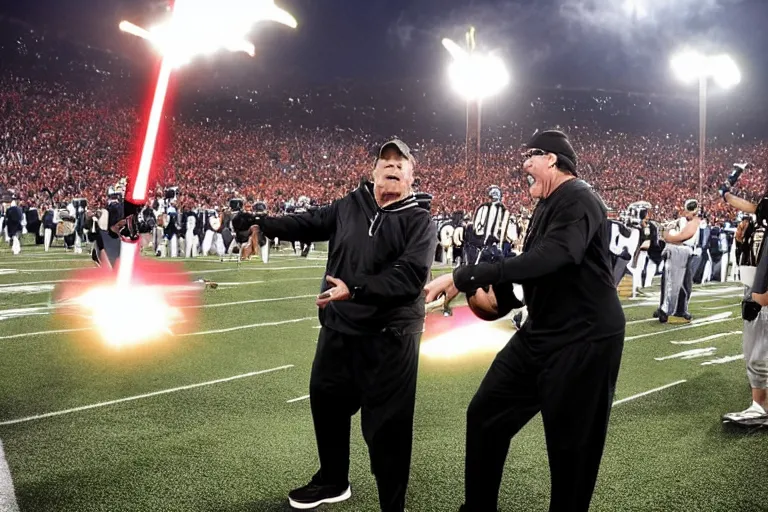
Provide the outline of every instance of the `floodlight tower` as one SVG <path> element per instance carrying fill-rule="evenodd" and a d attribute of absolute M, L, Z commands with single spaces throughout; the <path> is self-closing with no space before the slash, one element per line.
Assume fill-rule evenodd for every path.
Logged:
<path fill-rule="evenodd" d="M 448 68 L 448 73 L 452 86 L 457 93 L 463 97 L 466 103 L 466 143 L 465 154 L 467 174 L 472 176 L 480 171 L 480 160 L 482 105 L 484 99 L 500 92 L 509 82 L 509 75 L 503 62 L 499 57 L 489 54 L 482 54 L 476 50 L 475 33 L 474 27 L 470 27 L 469 31 L 465 34 L 466 48 L 461 47 L 450 39 L 444 38 L 441 43 L 451 55 L 452 60 Z"/>
<path fill-rule="evenodd" d="M 707 96 L 708 84 L 710 78 L 723 89 L 728 89 L 739 84 L 741 80 L 741 73 L 733 59 L 728 55 L 724 54 L 714 55 L 706 55 L 693 50 L 686 50 L 672 57 L 671 62 L 671 67 L 678 78 L 685 83 L 699 82 L 699 189 L 698 194 L 699 204 L 703 204 L 703 181 L 706 151 Z"/>

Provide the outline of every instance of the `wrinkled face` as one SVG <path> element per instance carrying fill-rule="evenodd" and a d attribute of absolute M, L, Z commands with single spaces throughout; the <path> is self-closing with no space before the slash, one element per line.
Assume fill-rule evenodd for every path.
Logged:
<path fill-rule="evenodd" d="M 414 179 L 413 172 L 413 166 L 410 160 L 393 147 L 388 147 L 377 161 L 373 172 L 374 192 L 376 200 L 380 207 L 384 207 L 408 196 L 411 192 Z"/>
<path fill-rule="evenodd" d="M 555 166 L 557 159 L 556 155 L 537 149 L 530 149 L 523 154 L 524 162 L 523 161 L 522 171 L 527 183 L 529 192 L 533 199 L 538 199 L 545 198 L 552 192 L 554 182 L 557 176 L 558 172 Z"/>

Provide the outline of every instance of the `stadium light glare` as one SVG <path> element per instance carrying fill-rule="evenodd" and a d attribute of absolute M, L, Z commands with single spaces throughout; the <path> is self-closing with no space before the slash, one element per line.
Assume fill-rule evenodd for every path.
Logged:
<path fill-rule="evenodd" d="M 624 9 L 628 16 L 632 16 L 638 19 L 645 18 L 648 14 L 648 9 L 645 0 L 626 0 L 623 5 Z"/>
<path fill-rule="evenodd" d="M 452 88 L 467 101 L 482 100 L 498 93 L 510 83 L 510 76 L 502 59 L 494 55 L 475 52 L 470 53 L 449 39 L 443 39 L 442 44 L 454 58 L 448 67 L 448 73 Z"/>
<path fill-rule="evenodd" d="M 741 80 L 741 74 L 734 60 L 728 55 L 724 54 L 708 56 L 694 50 L 687 50 L 673 56 L 670 62 L 676 76 L 685 83 L 692 83 L 698 80 L 711 78 L 721 87 L 727 89 L 739 84 Z"/>
<path fill-rule="evenodd" d="M 146 30 L 127 21 L 122 21 L 118 27 L 123 31 L 149 40 L 175 69 L 182 66 L 197 56 L 211 54 L 221 50 L 246 53 L 252 57 L 255 53 L 255 48 L 246 38 L 253 25 L 261 21 L 273 21 L 295 29 L 298 23 L 291 14 L 275 5 L 273 0 L 218 0 L 214 2 L 207 0 L 177 0 L 171 18 L 164 23 L 152 27 Z"/>
<path fill-rule="evenodd" d="M 152 172 L 155 146 L 172 72 L 199 55 L 209 55 L 221 49 L 255 55 L 254 46 L 245 39 L 253 25 L 261 21 L 273 21 L 294 28 L 298 25 L 293 16 L 276 6 L 273 0 L 174 0 L 169 20 L 147 30 L 123 20 L 119 25 L 120 30 L 147 40 L 157 47 L 162 58 L 148 119 L 139 164 L 132 174 L 126 200 L 138 207 L 145 203 Z M 91 312 L 90 321 L 108 344 L 120 346 L 157 338 L 169 333 L 171 325 L 182 318 L 165 288 L 146 286 L 135 280 L 140 275 L 139 241 L 122 238 L 116 280 L 110 275 L 94 281 L 89 289 L 78 295 L 74 300 Z M 123 309 L 109 306 L 117 303 L 142 304 L 145 311 L 140 322 L 128 325 L 115 312 Z"/>
<path fill-rule="evenodd" d="M 678 53 L 671 58 L 670 65 L 674 73 L 683 83 L 689 84 L 699 82 L 699 185 L 698 196 L 700 205 L 704 205 L 703 188 L 703 178 L 705 171 L 706 145 L 707 101 L 708 82 L 711 78 L 717 85 L 724 89 L 732 88 L 741 82 L 741 73 L 734 60 L 728 54 L 706 55 L 695 50 L 688 49 Z"/>

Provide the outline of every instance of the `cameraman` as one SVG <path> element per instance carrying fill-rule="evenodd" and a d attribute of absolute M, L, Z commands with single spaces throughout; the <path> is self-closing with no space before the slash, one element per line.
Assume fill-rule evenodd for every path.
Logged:
<path fill-rule="evenodd" d="M 763 238 L 754 267 L 754 281 L 745 287 L 745 292 L 742 304 L 742 314 L 744 322 L 743 333 L 743 352 L 752 393 L 752 404 L 744 411 L 725 414 L 722 419 L 732 422 L 749 425 L 768 421 L 768 308 L 768 282 L 766 278 L 768 269 L 768 260 L 763 253 L 768 247 Z M 751 166 L 745 164 L 734 164 L 734 169 L 727 180 L 719 189 L 720 196 L 731 206 L 748 214 L 756 214 L 758 227 L 768 227 L 768 192 L 766 192 L 757 204 L 751 202 L 733 195 L 730 190 L 742 172 Z M 741 251 L 752 254 L 752 247 L 743 247 Z M 750 257 L 745 258 L 746 254 L 741 254 L 742 260 L 752 264 Z M 746 264 L 741 267 L 743 278 Z"/>

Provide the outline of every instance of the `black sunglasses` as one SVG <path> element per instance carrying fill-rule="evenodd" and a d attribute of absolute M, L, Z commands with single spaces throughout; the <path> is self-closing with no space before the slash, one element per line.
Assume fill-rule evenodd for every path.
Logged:
<path fill-rule="evenodd" d="M 526 159 L 530 158 L 534 156 L 543 156 L 547 154 L 547 152 L 540 149 L 530 149 L 522 154 L 522 158 Z"/>

